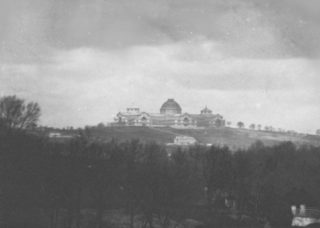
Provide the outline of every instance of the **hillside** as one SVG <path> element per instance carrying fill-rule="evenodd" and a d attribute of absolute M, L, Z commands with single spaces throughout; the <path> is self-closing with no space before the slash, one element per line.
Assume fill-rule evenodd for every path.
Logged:
<path fill-rule="evenodd" d="M 227 145 L 232 149 L 245 148 L 249 147 L 251 144 L 258 140 L 262 141 L 266 145 L 274 145 L 284 141 L 292 141 L 298 145 L 307 144 L 318 146 L 320 146 L 320 137 L 314 135 L 294 134 L 275 132 L 257 131 L 245 129 L 227 128 L 190 129 L 178 129 L 167 127 L 159 127 L 155 128 L 143 127 L 106 127 L 100 128 L 96 127 L 94 128 L 90 128 L 90 132 L 91 136 L 100 141 L 108 141 L 113 138 L 121 141 L 125 141 L 133 139 L 138 139 L 143 142 L 154 141 L 163 144 L 168 143 L 172 143 L 175 137 L 179 135 L 190 136 L 195 138 L 200 144 Z"/>

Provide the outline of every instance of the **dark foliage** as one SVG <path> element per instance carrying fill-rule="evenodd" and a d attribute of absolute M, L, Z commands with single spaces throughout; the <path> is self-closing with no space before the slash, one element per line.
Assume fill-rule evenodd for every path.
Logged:
<path fill-rule="evenodd" d="M 12 128 L 19 129 L 27 129 L 34 128 L 39 120 L 40 114 L 40 108 L 38 104 L 34 102 L 27 103 L 22 99 L 18 98 L 15 96 L 5 96 L 0 98 L 0 126 L 10 129 Z"/>
<path fill-rule="evenodd" d="M 170 227 L 174 221 L 183 223 L 187 218 L 200 221 L 205 225 L 228 227 L 252 224 L 260 224 L 264 221 L 269 221 L 272 225 L 289 226 L 291 218 L 289 206 L 303 203 L 312 206 L 318 206 L 320 202 L 318 191 L 320 187 L 320 177 L 318 173 L 320 166 L 320 148 L 309 146 L 297 147 L 289 142 L 270 147 L 257 142 L 247 150 L 233 153 L 226 147 L 202 147 L 198 146 L 186 149 L 179 148 L 168 156 L 166 148 L 154 143 L 143 144 L 138 141 L 119 143 L 113 140 L 108 143 L 95 142 L 88 139 L 88 132 L 84 132 L 74 139 L 63 142 L 58 142 L 23 132 L 1 130 L 0 132 L 0 142 L 1 220 L 11 227 L 49 227 L 53 228 L 68 227 L 104 227 L 108 225 L 104 219 L 104 211 L 111 209 L 123 209 L 130 219 L 128 226 L 135 227 L 135 217 L 140 217 L 142 226 L 153 228 L 156 223 L 164 227 Z M 94 211 L 90 221 L 84 220 L 84 211 Z M 226 203 L 226 199 L 234 203 L 233 207 Z"/>

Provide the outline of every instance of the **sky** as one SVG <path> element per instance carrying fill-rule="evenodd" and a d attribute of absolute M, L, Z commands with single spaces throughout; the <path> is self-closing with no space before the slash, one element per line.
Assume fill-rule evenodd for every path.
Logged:
<path fill-rule="evenodd" d="M 40 125 L 59 127 L 80 127 L 110 122 L 118 112 L 132 106 L 137 107 L 144 111 L 155 113 L 159 112 L 160 106 L 169 98 L 174 98 L 181 106 L 183 112 L 198 113 L 207 105 L 214 113 L 218 113 L 235 125 L 239 120 L 248 125 L 253 123 L 306 133 L 313 133 L 320 128 L 320 95 L 319 91 L 320 79 L 320 1 L 315 0 L 122 0 L 1 0 L 0 8 L 0 96 L 15 95 L 28 101 L 39 102 L 42 112 Z"/>

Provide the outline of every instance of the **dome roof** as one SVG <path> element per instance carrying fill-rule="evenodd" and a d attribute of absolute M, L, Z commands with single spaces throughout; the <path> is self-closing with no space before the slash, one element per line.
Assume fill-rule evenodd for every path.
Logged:
<path fill-rule="evenodd" d="M 161 114 L 181 114 L 182 110 L 179 104 L 173 99 L 169 99 L 161 106 L 160 111 Z"/>

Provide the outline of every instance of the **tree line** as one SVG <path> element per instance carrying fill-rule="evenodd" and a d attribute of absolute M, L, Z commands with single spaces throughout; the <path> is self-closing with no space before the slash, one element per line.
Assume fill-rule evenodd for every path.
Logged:
<path fill-rule="evenodd" d="M 155 143 L 143 144 L 136 140 L 121 143 L 114 140 L 107 143 L 94 142 L 84 135 L 64 142 L 51 141 L 46 138 L 15 131 L 2 131 L 0 135 L 1 199 L 1 220 L 8 225 L 18 223 L 17 216 L 36 209 L 43 214 L 48 227 L 84 227 L 83 210 L 92 210 L 94 215 L 87 227 L 105 227 L 104 212 L 110 209 L 122 209 L 130 218 L 127 224 L 130 228 L 137 226 L 136 220 L 139 216 L 141 227 L 155 228 L 155 222 L 165 228 L 171 226 L 173 221 L 178 222 L 187 218 L 191 218 L 210 224 L 241 224 L 241 214 L 259 222 L 267 220 L 275 224 L 290 224 L 290 206 L 296 204 L 319 205 L 320 198 L 318 192 L 320 185 L 320 178 L 318 172 L 320 165 L 320 157 L 319 148 L 309 146 L 297 147 L 289 142 L 268 148 L 258 141 L 247 150 L 233 153 L 226 147 L 204 147 L 178 148 L 168 154 L 167 148 Z M 239 217 L 235 219 L 229 219 L 233 211 L 225 204 L 228 198 L 235 203 L 234 213 Z M 29 226 L 35 227 L 36 223 Z"/>
<path fill-rule="evenodd" d="M 125 220 L 125 227 L 132 228 L 178 227 L 187 219 L 194 219 L 205 227 L 238 227 L 261 226 L 267 221 L 273 225 L 281 227 L 290 226 L 291 217 L 289 206 L 303 204 L 316 207 L 320 202 L 318 191 L 320 184 L 320 177 L 318 173 L 320 166 L 320 148 L 312 146 L 296 146 L 290 142 L 285 142 L 275 146 L 269 147 L 258 141 L 248 149 L 231 152 L 228 147 L 211 146 L 211 147 L 196 146 L 185 148 L 169 148 L 153 142 L 143 144 L 137 140 L 119 142 L 115 139 L 108 142 L 98 142 L 91 138 L 87 130 L 81 131 L 73 138 L 61 141 L 51 139 L 28 130 L 34 126 L 39 115 L 40 109 L 25 115 L 27 108 L 23 102 L 16 106 L 25 108 L 0 107 L 0 111 L 8 109 L 12 113 L 19 113 L 13 116 L 7 115 L 10 125 L 5 118 L 0 118 L 0 223 L 6 227 L 35 227 L 68 228 L 93 227 L 97 228 L 121 226 L 113 223 L 106 218 L 106 212 L 113 210 L 121 211 L 121 215 Z M 21 127 L 18 121 L 24 121 L 30 123 Z M 28 116 L 31 118 L 22 118 L 18 116 Z"/>

